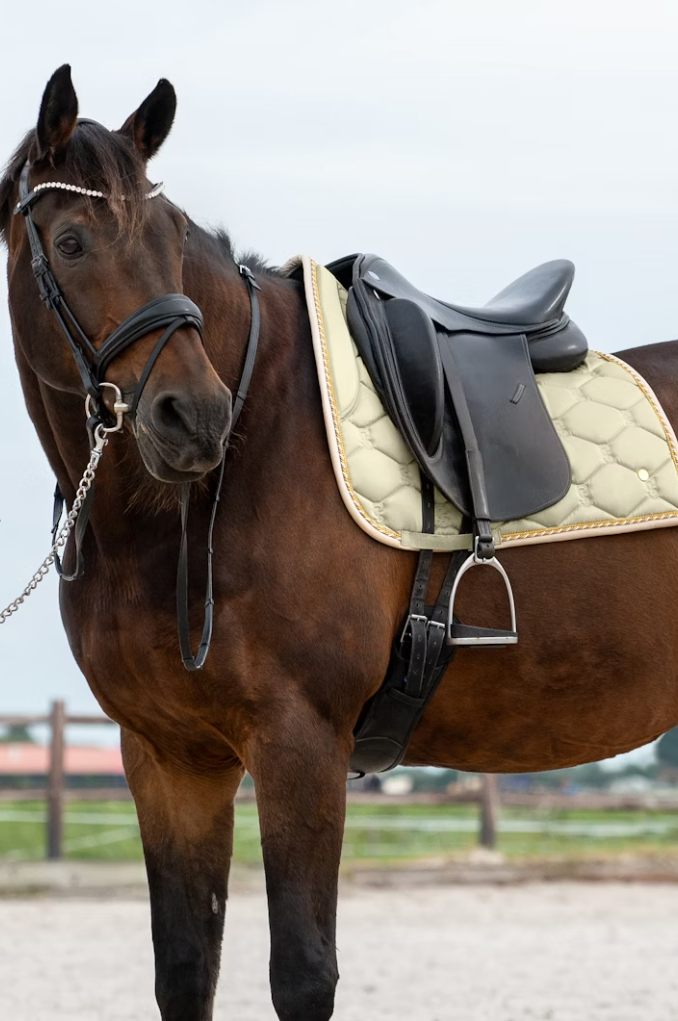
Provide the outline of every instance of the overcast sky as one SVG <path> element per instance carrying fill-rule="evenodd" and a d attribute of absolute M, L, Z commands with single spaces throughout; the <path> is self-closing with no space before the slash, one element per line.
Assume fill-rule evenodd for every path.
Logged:
<path fill-rule="evenodd" d="M 549 258 L 568 257 L 578 266 L 569 312 L 595 347 L 608 351 L 678 337 L 678 4 L 669 0 L 570 0 L 566 5 L 533 0 L 344 0 L 340 5 L 307 0 L 166 0 L 161 4 L 116 0 L 113 4 L 35 0 L 30 5 L 4 4 L 0 156 L 4 160 L 36 118 L 43 87 L 55 67 L 70 61 L 82 114 L 118 128 L 162 76 L 174 83 L 180 100 L 174 130 L 151 169 L 151 178 L 165 180 L 169 196 L 201 222 L 227 226 L 237 244 L 258 249 L 275 263 L 305 251 L 321 262 L 358 250 L 379 252 L 430 292 L 465 304 L 482 303 L 525 270 Z M 3 274 L 0 316 L 0 564 L 0 607 L 16 595 L 48 551 L 53 481 L 25 412 L 13 359 Z M 73 708 L 91 708 L 94 702 L 67 649 L 59 621 L 55 580 L 51 579 L 1 631 L 0 709 L 41 710 L 49 697 L 66 697 Z"/>

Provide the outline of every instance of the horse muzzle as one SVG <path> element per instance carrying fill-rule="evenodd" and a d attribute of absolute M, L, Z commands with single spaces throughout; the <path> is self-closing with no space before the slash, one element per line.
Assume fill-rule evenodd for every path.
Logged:
<path fill-rule="evenodd" d="M 219 381 L 207 398 L 179 388 L 164 389 L 147 400 L 142 399 L 137 410 L 135 429 L 139 450 L 148 471 L 161 482 L 182 483 L 197 480 L 219 465 L 223 457 L 225 444 L 231 426 L 232 404 L 230 391 Z"/>

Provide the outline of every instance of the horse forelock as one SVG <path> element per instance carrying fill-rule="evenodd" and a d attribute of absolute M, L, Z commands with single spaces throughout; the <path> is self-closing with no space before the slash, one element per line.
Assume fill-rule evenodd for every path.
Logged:
<path fill-rule="evenodd" d="M 99 123 L 88 120 L 80 120 L 55 168 L 55 177 L 84 188 L 103 192 L 121 230 L 132 238 L 143 221 L 146 209 L 145 196 L 148 188 L 143 161 L 130 137 L 119 132 L 111 132 Z M 12 200 L 21 171 L 27 160 L 33 162 L 36 156 L 36 131 L 30 130 L 10 158 L 0 180 L 0 240 L 6 243 Z"/>

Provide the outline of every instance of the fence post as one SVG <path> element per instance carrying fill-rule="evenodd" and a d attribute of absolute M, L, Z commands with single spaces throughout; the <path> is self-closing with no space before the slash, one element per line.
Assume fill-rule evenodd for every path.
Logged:
<path fill-rule="evenodd" d="M 62 859 L 63 843 L 63 829 L 65 790 L 64 748 L 66 713 L 64 700 L 52 701 L 50 716 L 51 737 L 50 746 L 50 756 L 47 799 L 47 859 L 52 860 Z"/>
<path fill-rule="evenodd" d="M 482 774 L 482 782 L 480 824 L 479 842 L 483 847 L 494 849 L 496 842 L 496 827 L 499 808 L 499 794 L 496 774 Z"/>

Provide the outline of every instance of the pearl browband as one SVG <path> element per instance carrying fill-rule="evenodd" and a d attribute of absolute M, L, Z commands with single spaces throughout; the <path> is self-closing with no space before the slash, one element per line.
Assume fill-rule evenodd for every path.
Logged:
<path fill-rule="evenodd" d="M 92 197 L 107 199 L 109 196 L 102 192 L 97 190 L 89 189 L 76 185 L 63 182 L 44 182 L 34 186 L 31 193 L 35 197 L 39 192 L 50 189 L 57 189 Z M 161 182 L 156 185 L 145 195 L 145 199 L 152 199 L 160 195 L 164 190 L 164 183 Z M 18 203 L 16 211 L 21 211 L 22 203 Z M 125 200 L 125 196 L 121 197 Z"/>
<path fill-rule="evenodd" d="M 79 186 L 61 182 L 47 182 L 36 185 L 32 190 L 36 193 L 43 190 L 50 189 L 59 189 L 73 192 L 91 197 L 108 198 L 106 194 L 100 191 L 83 188 Z M 164 183 L 160 182 L 159 184 L 155 185 L 145 197 L 147 199 L 151 199 L 157 197 L 164 189 Z"/>

